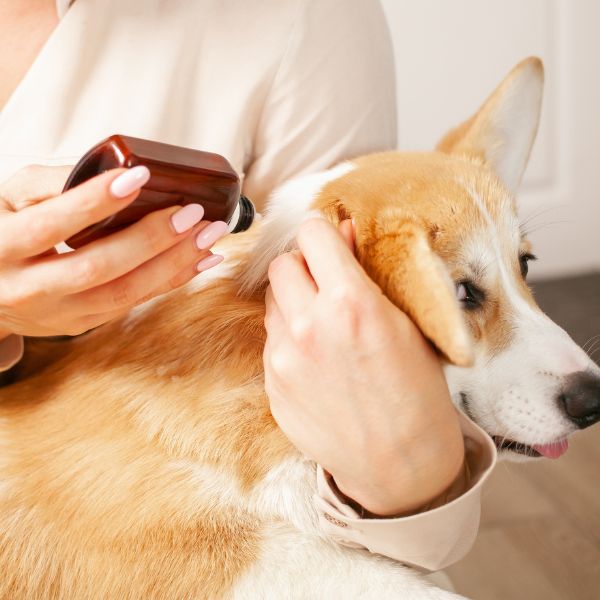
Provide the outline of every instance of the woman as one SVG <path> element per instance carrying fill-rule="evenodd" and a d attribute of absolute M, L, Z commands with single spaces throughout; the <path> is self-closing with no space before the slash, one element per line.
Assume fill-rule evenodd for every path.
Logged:
<path fill-rule="evenodd" d="M 244 177 L 244 192 L 262 209 L 270 190 L 291 176 L 328 167 L 342 158 L 395 147 L 394 80 L 391 48 L 383 14 L 376 0 L 262 0 L 221 3 L 205 0 L 158 1 L 80 0 L 74 2 L 47 0 L 0 0 L 0 70 L 5 74 L 0 80 L 0 198 L 0 360 L 5 370 L 21 358 L 22 337 L 80 333 L 125 313 L 132 306 L 182 284 L 222 260 L 209 249 L 225 232 L 224 224 L 203 222 L 201 206 L 160 210 L 125 230 L 69 254 L 55 255 L 52 246 L 132 201 L 149 176 L 146 167 L 110 171 L 65 194 L 60 193 L 70 165 L 99 140 L 115 132 L 223 153 Z M 411 322 L 375 290 L 353 259 L 351 224 L 343 222 L 340 234 L 326 224 L 304 228 L 305 251 L 284 256 L 271 269 L 272 289 L 267 296 L 265 371 L 273 415 L 293 443 L 320 465 L 318 506 L 326 502 L 340 517 L 321 520 L 325 532 L 344 543 L 348 528 L 361 532 L 352 537 L 371 550 L 432 571 L 461 558 L 472 544 L 478 524 L 480 487 L 495 461 L 495 449 L 483 432 L 453 410 L 437 358 Z M 321 277 L 345 277 L 366 301 L 353 309 L 361 321 L 355 344 L 342 344 L 336 328 L 326 328 L 320 341 L 327 364 L 319 364 L 297 347 L 289 333 L 289 317 L 302 290 L 316 282 L 301 264 L 319 260 Z M 368 351 L 382 330 L 404 341 L 393 355 L 382 357 Z M 270 365 L 280 353 L 294 353 L 296 374 L 279 380 Z M 301 308 L 316 321 L 325 320 L 331 308 L 314 301 Z M 399 401 L 396 389 L 407 391 Z"/>

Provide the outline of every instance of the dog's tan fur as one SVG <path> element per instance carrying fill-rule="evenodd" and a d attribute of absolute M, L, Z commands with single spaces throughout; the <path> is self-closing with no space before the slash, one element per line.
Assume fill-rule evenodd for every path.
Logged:
<path fill-rule="evenodd" d="M 174 460 L 210 465 L 236 477 L 243 489 L 261 479 L 267 470 L 293 450 L 271 418 L 262 387 L 263 301 L 237 297 L 235 281 L 224 279 L 195 296 L 176 291 L 128 336 L 123 336 L 119 322 L 100 329 L 75 342 L 69 354 L 38 374 L 1 392 L 0 470 L 4 488 L 0 494 L 0 564 L 5 575 L 0 579 L 0 598 L 190 597 L 191 590 L 202 590 L 206 597 L 218 597 L 256 556 L 260 523 L 250 515 L 220 508 L 208 500 L 201 502 L 186 469 L 173 468 Z"/>
<path fill-rule="evenodd" d="M 113 323 L 73 341 L 65 355 L 30 377 L 0 391 L 0 573 L 0 599 L 169 598 L 222 598 L 260 554 L 264 520 L 242 503 L 225 503 L 193 472 L 199 466 L 235 481 L 242 498 L 261 482 L 271 469 L 296 453 L 270 416 L 263 387 L 262 352 L 264 341 L 264 285 L 251 294 L 239 295 L 240 276 L 252 266 L 251 248 L 260 227 L 230 242 L 239 254 L 239 264 L 230 277 L 220 279 L 196 293 L 180 290 L 153 305 L 123 333 L 123 322 Z M 364 268 L 399 307 L 405 309 L 450 361 L 465 365 L 472 360 L 472 342 L 500 350 L 511 339 L 500 285 L 487 312 L 464 319 L 455 298 L 453 281 L 461 280 L 469 266 L 460 261 L 464 235 L 485 225 L 469 194 L 478 192 L 493 219 L 501 220 L 507 207 L 514 213 L 514 202 L 477 145 L 472 123 L 481 129 L 485 119 L 477 116 L 444 141 L 439 152 L 424 154 L 381 153 L 354 160 L 355 169 L 325 186 L 313 205 L 334 222 L 351 215 L 357 220 L 357 255 Z M 529 302 L 534 301 L 518 273 L 518 248 L 510 248 L 510 267 Z"/>

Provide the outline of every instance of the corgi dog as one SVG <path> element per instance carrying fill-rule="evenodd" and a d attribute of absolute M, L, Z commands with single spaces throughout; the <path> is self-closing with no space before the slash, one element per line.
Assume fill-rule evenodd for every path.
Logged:
<path fill-rule="evenodd" d="M 264 302 L 268 265 L 280 253 L 293 247 L 298 224 L 315 211 L 335 223 L 347 217 L 355 218 L 357 259 L 386 295 L 415 322 L 444 358 L 447 381 L 455 404 L 492 436 L 503 458 L 558 457 L 566 448 L 568 435 L 600 420 L 600 370 L 565 332 L 539 310 L 525 281 L 532 250 L 519 227 L 514 196 L 522 177 L 537 130 L 543 83 L 543 69 L 540 60 L 530 57 L 513 70 L 472 118 L 446 135 L 431 153 L 384 152 L 353 159 L 329 170 L 293 180 L 274 193 L 266 218 L 246 233 L 227 239 L 229 260 L 211 276 L 141 306 L 124 319 L 106 325 L 70 342 L 64 350 L 21 380 L 0 390 L 0 599 L 84 599 L 301 598 L 446 599 L 459 597 L 429 584 L 413 569 L 365 550 L 338 545 L 321 533 L 313 500 L 316 465 L 299 454 L 280 431 L 270 413 L 263 376 Z"/>

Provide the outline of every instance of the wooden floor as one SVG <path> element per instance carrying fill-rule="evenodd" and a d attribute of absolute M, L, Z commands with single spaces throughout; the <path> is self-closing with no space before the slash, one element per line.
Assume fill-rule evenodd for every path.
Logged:
<path fill-rule="evenodd" d="M 574 435 L 568 452 L 557 461 L 543 460 L 521 465 L 500 463 L 484 491 L 482 524 L 477 542 L 468 556 L 447 571 L 459 593 L 476 600 L 600 600 L 600 424 Z M 536 286 L 536 295 L 541 306 L 582 345 L 593 336 L 600 333 L 600 274 L 540 284 Z"/>

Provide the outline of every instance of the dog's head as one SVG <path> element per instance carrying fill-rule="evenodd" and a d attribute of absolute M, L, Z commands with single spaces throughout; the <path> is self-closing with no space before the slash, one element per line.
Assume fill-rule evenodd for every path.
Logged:
<path fill-rule="evenodd" d="M 355 218 L 357 255 L 364 268 L 393 302 L 406 311 L 447 360 L 446 377 L 455 403 L 492 436 L 505 456 L 559 456 L 566 448 L 568 435 L 600 420 L 600 370 L 572 340 L 539 309 L 525 280 L 532 249 L 519 226 L 514 195 L 522 178 L 538 126 L 543 84 L 543 69 L 540 60 L 533 58 L 520 62 L 471 119 L 445 136 L 434 153 L 413 154 L 390 152 L 362 157 L 323 173 L 299 179 L 283 187 L 274 197 L 262 244 L 265 256 L 254 254 L 258 270 L 277 246 L 282 250 L 308 209 L 316 209 L 335 222 L 348 217 Z"/>

